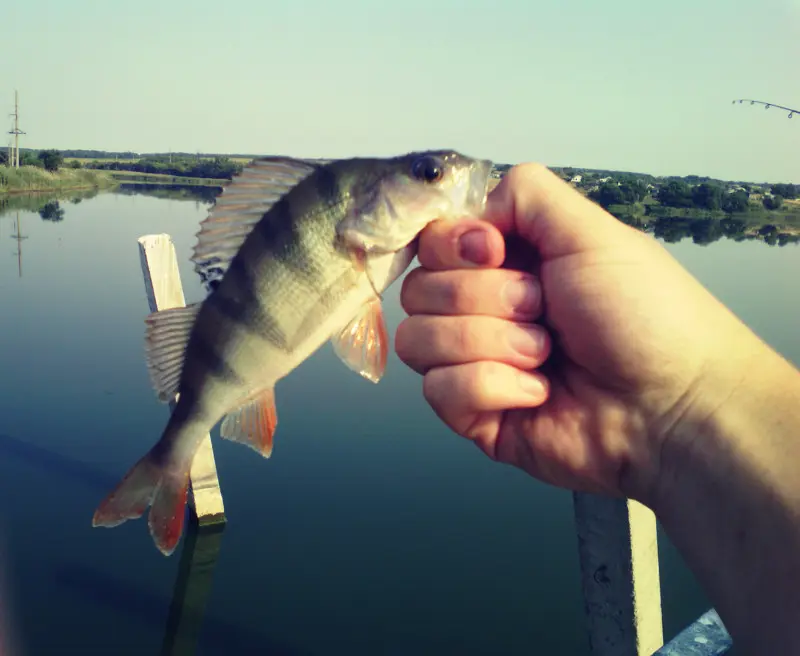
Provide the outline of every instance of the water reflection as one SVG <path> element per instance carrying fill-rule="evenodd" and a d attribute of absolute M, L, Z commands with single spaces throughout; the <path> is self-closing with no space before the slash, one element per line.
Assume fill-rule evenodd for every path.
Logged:
<path fill-rule="evenodd" d="M 189 200 L 211 204 L 221 192 L 221 187 L 209 186 L 175 185 L 171 185 L 140 183 L 123 183 L 114 189 L 114 193 L 125 195 L 140 195 L 173 200 Z"/>
<path fill-rule="evenodd" d="M 618 214 L 617 218 L 625 223 L 650 234 L 668 243 L 676 243 L 688 238 L 695 244 L 707 245 L 724 238 L 739 242 L 744 241 L 759 241 L 770 246 L 782 247 L 791 244 L 800 243 L 800 227 L 789 221 L 783 222 L 779 213 L 774 215 L 724 218 L 688 218 L 677 216 L 655 217 Z M 102 192 L 96 189 L 78 191 L 63 191 L 8 195 L 0 198 L 0 215 L 17 210 L 25 210 L 38 213 L 43 220 L 57 222 L 64 220 L 65 216 L 64 202 L 77 204 Z M 125 196 L 145 196 L 159 199 L 194 201 L 197 209 L 212 205 L 221 191 L 221 187 L 140 183 L 122 183 L 113 189 L 105 192 Z"/>
<path fill-rule="evenodd" d="M 110 190 L 93 189 L 27 193 L 0 195 L 0 215 L 17 211 L 26 211 L 38 213 L 43 220 L 60 221 L 64 219 L 65 209 L 63 203 L 78 204 L 85 200 L 93 198 L 100 193 L 108 193 L 126 196 L 145 196 L 164 199 L 193 201 L 200 205 L 211 205 L 221 191 L 221 187 L 181 185 L 165 185 L 141 183 L 122 183 Z"/>
<path fill-rule="evenodd" d="M 161 652 L 162 656 L 176 656 L 180 654 L 195 654 L 199 638 L 204 626 L 203 621 L 212 586 L 214 570 L 219 556 L 225 523 L 220 522 L 204 525 L 199 523 L 195 514 L 191 511 L 181 552 L 181 557 L 166 626 Z"/>
<path fill-rule="evenodd" d="M 27 211 L 37 213 L 50 203 L 54 201 L 65 201 L 75 204 L 79 203 L 83 200 L 92 198 L 101 193 L 99 189 L 88 189 L 84 190 L 57 190 L 45 192 L 25 193 L 0 195 L 0 215 L 17 211 Z"/>
<path fill-rule="evenodd" d="M 27 235 L 23 235 L 21 231 L 20 215 L 19 211 L 16 212 L 15 229 L 17 231 L 10 236 L 17 240 L 17 250 L 15 254 L 18 260 L 18 275 L 21 279 L 22 275 L 22 241 L 28 238 Z"/>
<path fill-rule="evenodd" d="M 725 238 L 735 241 L 760 241 L 768 245 L 781 247 L 800 242 L 800 229 L 794 226 L 758 221 L 746 221 L 740 218 L 710 219 L 692 219 L 681 217 L 659 217 L 651 220 L 624 216 L 619 216 L 621 221 L 645 232 L 650 233 L 668 243 L 677 243 L 688 237 L 696 244 L 704 246 Z"/>

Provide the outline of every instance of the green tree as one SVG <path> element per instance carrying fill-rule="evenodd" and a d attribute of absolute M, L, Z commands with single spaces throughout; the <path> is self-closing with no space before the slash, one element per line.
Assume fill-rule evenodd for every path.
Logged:
<path fill-rule="evenodd" d="M 69 162 L 68 166 L 73 169 L 81 169 L 82 165 L 80 161 L 76 159 L 74 159 Z"/>
<path fill-rule="evenodd" d="M 37 156 L 45 169 L 52 172 L 57 171 L 63 162 L 63 156 L 59 151 L 52 149 L 39 151 Z"/>
<path fill-rule="evenodd" d="M 775 195 L 779 195 L 784 198 L 789 199 L 793 199 L 797 198 L 798 190 L 796 186 L 792 184 L 774 184 L 771 188 L 771 193 Z"/>
<path fill-rule="evenodd" d="M 712 210 L 717 210 L 721 207 L 723 192 L 722 188 L 718 185 L 705 182 L 698 185 L 692 189 L 692 201 L 696 207 Z"/>
<path fill-rule="evenodd" d="M 779 195 L 767 196 L 765 195 L 762 200 L 763 206 L 768 210 L 777 210 L 782 206 L 783 202 L 783 197 Z"/>
<path fill-rule="evenodd" d="M 658 193 L 658 199 L 661 204 L 666 206 L 679 208 L 684 207 L 692 207 L 693 203 L 690 186 L 685 182 L 681 180 L 671 180 L 662 186 Z"/>
<path fill-rule="evenodd" d="M 730 193 L 724 195 L 721 205 L 722 210 L 729 213 L 747 211 L 749 207 L 749 195 L 746 191 L 737 190 L 736 192 Z"/>
<path fill-rule="evenodd" d="M 620 187 L 614 184 L 608 183 L 603 183 L 596 191 L 590 192 L 589 196 L 604 208 L 608 208 L 611 204 L 620 204 L 626 201 Z"/>
<path fill-rule="evenodd" d="M 618 188 L 620 189 L 625 203 L 633 203 L 641 201 L 646 197 L 647 193 L 646 184 L 642 181 L 627 175 L 628 179 L 620 184 Z"/>
<path fill-rule="evenodd" d="M 20 151 L 20 166 L 34 166 L 42 168 L 43 164 L 41 159 L 34 153 L 30 151 Z"/>

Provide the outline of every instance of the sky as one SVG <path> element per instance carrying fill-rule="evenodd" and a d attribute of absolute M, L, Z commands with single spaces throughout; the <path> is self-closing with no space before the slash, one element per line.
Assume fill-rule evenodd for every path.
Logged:
<path fill-rule="evenodd" d="M 87 0 L 23 0 L 3 8 L 5 64 L 0 69 L 0 110 L 12 111 L 14 88 L 20 91 L 21 147 L 40 148 L 276 154 L 323 158 L 398 154 L 418 149 L 447 148 L 504 163 L 538 161 L 548 165 L 624 170 L 663 175 L 705 175 L 729 180 L 800 183 L 800 115 L 788 120 L 784 111 L 731 102 L 742 97 L 800 108 L 800 0 L 605 0 L 402 0 L 235 0 L 138 0 L 134 2 Z"/>

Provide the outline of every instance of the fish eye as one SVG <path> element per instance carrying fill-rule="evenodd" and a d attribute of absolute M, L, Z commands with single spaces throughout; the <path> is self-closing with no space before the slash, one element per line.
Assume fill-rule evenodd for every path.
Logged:
<path fill-rule="evenodd" d="M 435 183 L 442 179 L 444 172 L 444 168 L 442 164 L 437 158 L 430 156 L 424 156 L 415 160 L 412 165 L 412 175 L 417 179 L 429 184 Z"/>

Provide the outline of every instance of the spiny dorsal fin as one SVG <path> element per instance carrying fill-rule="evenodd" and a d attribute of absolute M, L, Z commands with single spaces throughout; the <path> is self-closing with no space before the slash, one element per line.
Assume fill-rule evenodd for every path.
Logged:
<path fill-rule="evenodd" d="M 273 437 L 277 424 L 277 415 L 274 396 L 274 389 L 270 387 L 258 391 L 249 397 L 236 409 L 228 413 L 221 424 L 220 433 L 223 438 L 249 446 L 267 459 L 271 456 L 273 445 Z"/>
<path fill-rule="evenodd" d="M 389 348 L 389 340 L 386 328 L 380 299 L 376 298 L 363 305 L 359 312 L 342 330 L 330 337 L 336 355 L 351 369 L 374 383 L 378 383 L 384 374 Z"/>
<path fill-rule="evenodd" d="M 173 399 L 178 390 L 187 343 L 201 303 L 196 303 L 188 306 L 173 308 L 151 313 L 145 320 L 147 326 L 145 340 L 146 360 L 151 382 L 161 402 L 167 402 Z"/>
<path fill-rule="evenodd" d="M 315 161 L 285 157 L 265 157 L 253 160 L 223 190 L 207 217 L 201 224 L 192 258 L 196 270 L 208 288 L 213 280 L 219 280 L 227 269 L 231 261 L 254 226 L 274 204 L 292 188 L 322 165 Z"/>

